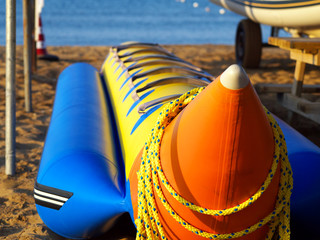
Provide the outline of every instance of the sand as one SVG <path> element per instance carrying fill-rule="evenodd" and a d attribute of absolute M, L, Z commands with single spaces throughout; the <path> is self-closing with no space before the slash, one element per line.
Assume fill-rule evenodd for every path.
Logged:
<path fill-rule="evenodd" d="M 18 46 L 17 52 L 16 97 L 17 101 L 16 108 L 16 157 L 17 167 L 15 176 L 9 177 L 4 174 L 5 148 L 5 48 L 0 46 L 0 181 L 0 239 L 61 239 L 47 229 L 37 214 L 33 197 L 33 188 L 40 160 L 46 133 L 50 120 L 55 91 L 56 81 L 61 71 L 69 65 L 76 62 L 87 62 L 99 69 L 108 52 L 109 47 L 48 47 L 49 53 L 61 57 L 59 62 L 38 61 L 37 74 L 48 78 L 49 82 L 37 81 L 32 81 L 32 100 L 33 112 L 29 113 L 25 112 L 24 105 L 23 58 L 22 47 Z M 173 46 L 164 46 L 180 57 L 209 72 L 215 76 L 219 75 L 230 65 L 235 63 L 234 46 L 200 45 L 185 45 Z M 289 59 L 289 52 L 275 48 L 264 48 L 260 69 L 248 69 L 247 72 L 253 84 L 258 83 L 292 83 L 295 62 Z M 291 124 L 295 128 L 320 147 L 320 126 L 317 124 L 302 117 L 295 115 Z M 123 219 L 113 231 L 102 239 L 133 239 L 134 230 L 129 219 Z M 286 121 L 287 111 L 276 102 L 276 94 L 260 94 L 261 100 L 270 110 Z M 320 72 L 318 67 L 307 65 L 304 84 L 320 84 Z"/>

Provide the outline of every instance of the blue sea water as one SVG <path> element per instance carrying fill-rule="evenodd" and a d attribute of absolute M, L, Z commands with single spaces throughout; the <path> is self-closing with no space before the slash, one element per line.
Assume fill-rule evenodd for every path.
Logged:
<path fill-rule="evenodd" d="M 222 16 L 219 12 L 220 7 L 209 2 L 209 0 L 187 0 L 183 3 L 179 0 L 46 0 L 42 13 L 43 30 L 45 35 L 45 41 L 46 45 L 58 46 L 65 45 L 114 45 L 126 41 L 136 41 L 151 42 L 163 44 L 202 44 L 206 43 L 221 44 L 234 44 L 235 35 L 237 24 L 243 17 L 236 14 L 230 11 L 226 11 Z M 22 0 L 17 0 L 17 44 L 23 44 L 22 13 Z M 0 0 L 0 45 L 5 45 L 5 0 Z M 270 32 L 270 27 L 262 26 L 263 38 L 265 42 Z M 198 3 L 198 8 L 193 7 L 195 1 Z M 207 7 L 211 11 L 205 11 Z"/>

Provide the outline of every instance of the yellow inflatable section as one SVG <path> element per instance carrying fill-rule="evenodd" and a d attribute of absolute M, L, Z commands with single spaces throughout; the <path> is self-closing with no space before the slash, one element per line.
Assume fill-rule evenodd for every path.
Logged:
<path fill-rule="evenodd" d="M 102 67 L 101 71 L 104 77 L 110 96 L 116 120 L 126 172 L 126 178 L 128 178 L 133 162 L 138 155 L 147 138 L 164 104 L 178 97 L 188 91 L 197 87 L 207 86 L 214 78 L 207 73 L 185 61 L 175 56 L 158 45 L 132 42 L 128 42 L 116 47 L 112 47 Z"/>

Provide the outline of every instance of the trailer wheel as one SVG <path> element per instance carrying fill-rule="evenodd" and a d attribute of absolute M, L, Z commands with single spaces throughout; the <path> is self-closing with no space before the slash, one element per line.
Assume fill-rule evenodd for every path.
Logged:
<path fill-rule="evenodd" d="M 249 19 L 245 19 L 240 21 L 237 28 L 236 39 L 236 59 L 238 64 L 246 68 L 255 68 L 259 67 L 261 57 L 262 45 L 262 41 L 260 24 L 254 22 Z"/>

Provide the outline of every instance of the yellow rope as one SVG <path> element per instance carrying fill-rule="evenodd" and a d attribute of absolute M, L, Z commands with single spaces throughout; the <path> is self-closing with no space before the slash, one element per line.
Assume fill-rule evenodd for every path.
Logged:
<path fill-rule="evenodd" d="M 293 183 L 291 167 L 287 155 L 286 145 L 284 136 L 278 124 L 272 116 L 270 112 L 265 108 L 266 113 L 273 131 L 275 146 L 274 157 L 272 165 L 268 175 L 265 181 L 254 195 L 244 202 L 236 206 L 226 209 L 217 210 L 204 208 L 196 205 L 180 196 L 172 187 L 166 178 L 161 168 L 160 157 L 160 147 L 165 128 L 179 112 L 203 90 L 203 88 L 196 88 L 186 93 L 177 99 L 167 104 L 161 112 L 155 127 L 153 128 L 144 148 L 140 168 L 138 172 L 138 217 L 135 221 L 137 228 L 137 235 L 136 239 L 167 239 L 160 221 L 158 211 L 156 207 L 155 194 L 159 197 L 160 201 L 173 218 L 185 228 L 195 234 L 205 238 L 214 239 L 226 239 L 237 238 L 248 234 L 260 228 L 266 224 L 269 224 L 269 231 L 266 239 L 271 239 L 278 226 L 280 239 L 290 239 L 290 199 Z M 204 214 L 215 216 L 226 216 L 241 211 L 253 203 L 265 192 L 272 180 L 279 164 L 281 174 L 278 195 L 274 211 L 264 218 L 252 226 L 238 232 L 223 234 L 215 234 L 201 230 L 190 224 L 180 217 L 168 203 L 161 189 L 160 180 L 169 193 L 178 201 L 185 206 L 194 211 Z"/>

